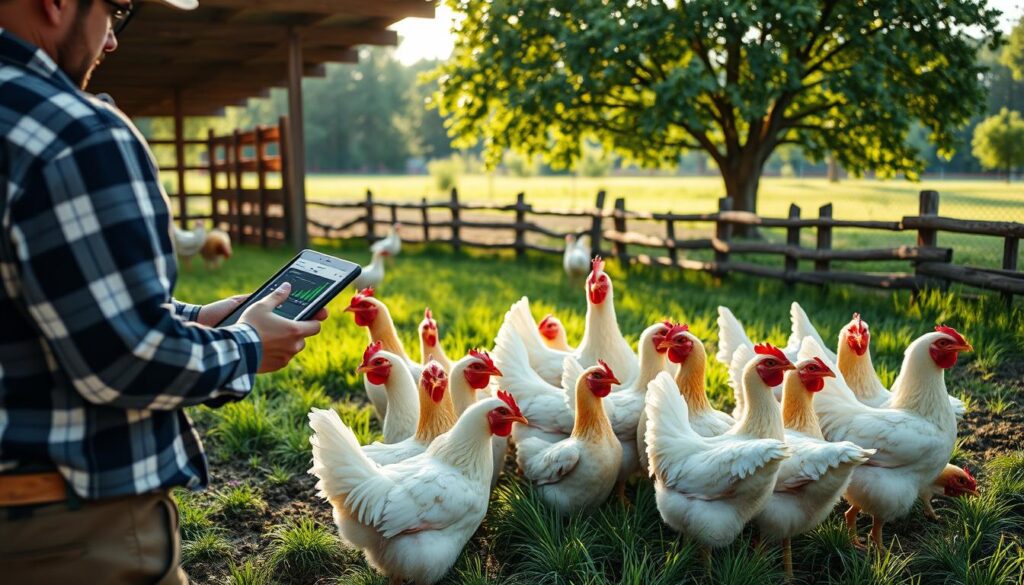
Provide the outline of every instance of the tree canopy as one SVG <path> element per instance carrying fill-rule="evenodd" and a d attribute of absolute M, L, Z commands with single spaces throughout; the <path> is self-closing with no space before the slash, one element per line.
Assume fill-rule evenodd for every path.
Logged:
<path fill-rule="evenodd" d="M 542 154 L 554 165 L 567 166 L 580 157 L 585 140 L 595 140 L 629 160 L 650 166 L 674 164 L 689 149 L 703 150 L 716 162 L 736 209 L 755 210 L 757 186 L 763 165 L 777 146 L 796 143 L 815 161 L 830 153 L 854 175 L 870 169 L 883 176 L 905 173 L 912 177 L 925 166 L 921 154 L 906 137 L 917 123 L 941 152 L 952 151 L 957 131 L 983 103 L 985 95 L 975 58 L 979 45 L 998 43 L 997 11 L 986 8 L 985 0 L 908 0 L 841 2 L 837 0 L 697 0 L 670 2 L 659 0 L 445 0 L 464 20 L 456 27 L 455 53 L 435 73 L 440 84 L 438 101 L 458 146 L 483 141 L 488 162 L 496 163 L 505 149 Z"/>
<path fill-rule="evenodd" d="M 1012 168 L 1024 165 L 1024 120 L 1018 112 L 1003 108 L 1000 113 L 984 120 L 975 128 L 974 137 L 972 141 L 972 152 L 986 168 L 995 169 L 1006 169 L 1008 182 Z"/>

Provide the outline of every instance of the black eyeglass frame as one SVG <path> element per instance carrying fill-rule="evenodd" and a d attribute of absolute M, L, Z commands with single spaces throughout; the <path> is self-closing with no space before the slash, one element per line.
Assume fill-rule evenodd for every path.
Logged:
<path fill-rule="evenodd" d="M 103 0 L 105 3 L 114 9 L 111 15 L 111 27 L 115 36 L 119 35 L 126 27 L 136 12 L 138 7 L 130 1 L 126 4 L 121 4 L 112 0 Z M 125 14 L 119 19 L 117 15 L 120 12 Z"/>

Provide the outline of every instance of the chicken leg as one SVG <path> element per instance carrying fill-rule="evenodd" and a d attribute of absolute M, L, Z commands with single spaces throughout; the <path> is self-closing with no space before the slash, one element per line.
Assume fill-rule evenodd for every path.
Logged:
<path fill-rule="evenodd" d="M 851 543 L 855 548 L 862 549 L 867 548 L 859 542 L 856 523 L 860 508 L 855 505 L 851 505 L 849 509 L 844 514 L 848 529 Z"/>
<path fill-rule="evenodd" d="M 793 571 L 793 567 L 791 545 L 791 538 L 786 538 L 782 540 L 782 549 L 784 570 L 788 580 L 792 580 L 794 576 Z"/>
<path fill-rule="evenodd" d="M 878 552 L 883 551 L 882 534 L 882 530 L 884 522 L 876 516 L 873 518 L 873 522 L 870 535 L 871 537 L 871 541 L 875 546 Z"/>
<path fill-rule="evenodd" d="M 624 480 L 621 480 L 616 483 L 616 491 L 618 499 L 624 508 L 629 508 L 631 504 L 626 495 L 626 485 Z"/>
<path fill-rule="evenodd" d="M 922 498 L 921 500 L 923 507 L 923 512 L 924 516 L 930 520 L 934 521 L 938 521 L 940 519 L 932 506 L 930 498 Z"/>

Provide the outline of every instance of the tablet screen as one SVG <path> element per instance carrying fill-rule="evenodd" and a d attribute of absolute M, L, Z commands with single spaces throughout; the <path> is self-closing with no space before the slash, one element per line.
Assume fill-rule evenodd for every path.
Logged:
<path fill-rule="evenodd" d="M 246 307 L 260 300 L 275 290 L 281 283 L 289 282 L 292 287 L 290 295 L 284 303 L 275 308 L 274 312 L 284 317 L 295 320 L 308 307 L 330 293 L 333 287 L 344 280 L 350 271 L 343 268 L 325 265 L 305 258 L 298 258 L 266 286 L 259 291 L 242 306 L 237 309 L 219 325 L 229 325 L 236 322 Z"/>

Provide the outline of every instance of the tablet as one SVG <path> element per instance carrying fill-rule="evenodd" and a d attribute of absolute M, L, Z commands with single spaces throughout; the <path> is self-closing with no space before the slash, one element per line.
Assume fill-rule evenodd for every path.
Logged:
<path fill-rule="evenodd" d="M 275 313 L 292 320 L 303 320 L 311 318 L 360 274 L 361 268 L 358 264 L 311 250 L 307 249 L 302 251 L 277 272 L 243 303 L 216 325 L 224 326 L 236 323 L 246 308 L 257 302 L 275 290 L 280 284 L 287 282 L 291 284 L 292 289 L 287 301 L 273 309 Z"/>

